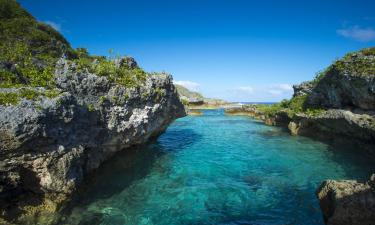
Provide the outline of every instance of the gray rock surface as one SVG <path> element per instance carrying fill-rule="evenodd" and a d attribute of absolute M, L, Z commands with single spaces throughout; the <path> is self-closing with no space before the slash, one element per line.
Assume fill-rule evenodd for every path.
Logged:
<path fill-rule="evenodd" d="M 301 84 L 293 85 L 293 88 L 294 92 L 293 97 L 295 97 L 303 95 L 307 95 L 311 93 L 315 85 L 313 82 L 308 81 L 306 82 L 302 82 Z"/>
<path fill-rule="evenodd" d="M 117 152 L 133 145 L 141 144 L 158 135 L 174 120 L 185 115 L 184 107 L 180 101 L 170 75 L 164 74 L 149 75 L 144 84 L 139 87 L 129 88 L 111 83 L 104 77 L 99 77 L 93 74 L 76 72 L 74 65 L 69 64 L 67 60 L 61 59 L 58 63 L 56 70 L 56 86 L 63 92 L 57 97 L 51 99 L 43 96 L 34 101 L 23 99 L 19 104 L 8 106 L 0 105 L 0 205 L 2 210 L 18 204 L 17 199 L 20 193 L 70 195 L 90 172 L 99 167 L 102 162 L 108 159 Z M 9 210 L 1 211 L 4 218 Z"/>
<path fill-rule="evenodd" d="M 327 225 L 369 225 L 374 224 L 375 218 L 375 192 L 374 187 L 375 175 L 372 175 L 370 179 L 367 183 L 361 183 L 354 180 L 346 180 L 340 181 L 328 180 L 323 182 L 317 191 L 317 196 L 320 202 L 320 206 L 322 210 L 325 221 Z"/>
<path fill-rule="evenodd" d="M 301 113 L 294 116 L 288 127 L 292 134 L 312 137 L 320 139 L 331 140 L 339 138 L 357 143 L 375 157 L 375 118 L 374 116 L 362 113 L 357 113 L 346 110 L 334 109 L 328 110 L 313 116 Z"/>
<path fill-rule="evenodd" d="M 374 67 L 375 63 L 375 56 L 366 56 L 360 53 L 351 55 L 353 56 L 349 59 L 341 59 L 343 65 L 339 69 L 335 64 L 328 69 L 325 76 L 313 87 L 307 99 L 307 106 L 315 107 L 334 108 L 358 108 L 366 110 L 375 110 L 375 74 L 358 74 L 353 67 Z M 363 65 L 365 61 L 367 64 Z"/>

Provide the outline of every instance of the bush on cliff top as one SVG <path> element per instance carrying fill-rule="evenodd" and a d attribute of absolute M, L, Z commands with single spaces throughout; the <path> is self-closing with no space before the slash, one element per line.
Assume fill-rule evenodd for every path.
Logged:
<path fill-rule="evenodd" d="M 49 87 L 53 86 L 52 82 L 54 66 L 57 60 L 62 54 L 67 53 L 74 54 L 73 50 L 61 34 L 48 25 L 38 22 L 14 0 L 0 0 L 0 87 L 38 86 Z"/>
<path fill-rule="evenodd" d="M 289 100 L 284 99 L 279 103 L 272 104 L 270 105 L 260 104 L 256 106 L 259 111 L 263 114 L 269 117 L 273 117 L 279 112 L 283 111 L 287 113 L 289 117 L 292 117 L 298 113 L 304 113 L 308 115 L 315 116 L 319 114 L 325 110 L 322 109 L 316 108 L 307 108 L 305 104 L 307 97 L 307 95 L 302 95 L 300 96 L 296 96 L 292 98 Z"/>
<path fill-rule="evenodd" d="M 108 78 L 112 82 L 128 87 L 137 87 L 143 84 L 147 77 L 147 73 L 139 67 L 130 68 L 125 65 L 119 65 L 115 63 L 121 60 L 120 56 L 114 56 L 111 50 L 109 58 L 103 57 L 91 56 L 87 54 L 87 49 L 81 48 L 77 50 L 79 57 L 73 61 L 77 66 L 78 71 L 87 71 L 95 74 L 99 76 L 104 76 Z"/>
<path fill-rule="evenodd" d="M 343 74 L 345 73 L 350 75 L 357 76 L 364 76 L 375 75 L 375 47 L 371 48 L 366 48 L 359 51 L 346 54 L 343 58 L 337 60 L 331 65 L 323 71 L 318 73 L 316 77 L 313 81 L 315 83 L 319 82 L 323 77 L 332 73 L 336 73 L 337 72 Z"/>
<path fill-rule="evenodd" d="M 134 68 L 120 67 L 116 66 L 114 57 L 90 56 L 87 50 L 83 48 L 72 49 L 67 40 L 57 31 L 50 26 L 39 22 L 30 14 L 25 10 L 14 0 L 0 0 L 0 88 L 40 87 L 44 87 L 53 92 L 55 87 L 54 78 L 54 68 L 58 59 L 63 55 L 77 64 L 78 70 L 87 70 L 100 76 L 106 76 L 112 82 L 129 87 L 136 87 L 142 84 L 146 78 L 146 73 L 139 67 Z M 0 103 L 13 103 L 17 102 L 12 94 L 2 94 Z M 9 98 L 7 102 L 5 98 Z"/>

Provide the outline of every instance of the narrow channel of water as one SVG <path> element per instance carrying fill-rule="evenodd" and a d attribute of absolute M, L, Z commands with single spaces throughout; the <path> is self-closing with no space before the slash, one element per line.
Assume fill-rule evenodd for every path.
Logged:
<path fill-rule="evenodd" d="M 62 224 L 97 224 L 108 225 L 131 224 L 137 225 L 144 224 L 162 225 L 187 224 L 324 224 L 314 191 L 324 179 L 366 179 L 375 169 L 374 164 L 356 151 L 355 147 L 333 148 L 308 138 L 291 136 L 280 128 L 268 126 L 244 116 L 225 116 L 222 110 L 206 110 L 203 116 L 190 116 L 176 120 L 156 142 L 134 151 L 121 153 L 102 167 L 79 201 L 64 218 Z"/>

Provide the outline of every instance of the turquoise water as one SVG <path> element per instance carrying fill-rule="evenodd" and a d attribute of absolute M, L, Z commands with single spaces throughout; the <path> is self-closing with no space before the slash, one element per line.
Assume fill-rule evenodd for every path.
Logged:
<path fill-rule="evenodd" d="M 175 121 L 157 141 L 144 147 L 121 153 L 105 164 L 82 193 L 78 202 L 65 215 L 62 224 L 98 224 L 107 225 L 130 224 L 138 225 L 143 224 L 266 224 L 323 224 L 321 213 L 314 192 L 323 179 L 334 179 L 355 178 L 366 179 L 375 168 L 366 158 L 355 152 L 355 148 L 347 147 L 333 149 L 324 144 L 307 138 L 291 136 L 279 128 L 268 126 L 244 116 L 225 116 L 222 110 L 206 110 L 203 116 L 194 117 L 190 116 Z"/>

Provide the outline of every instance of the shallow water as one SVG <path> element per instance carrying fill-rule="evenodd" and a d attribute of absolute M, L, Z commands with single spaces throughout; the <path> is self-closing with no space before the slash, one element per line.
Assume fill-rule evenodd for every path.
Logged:
<path fill-rule="evenodd" d="M 176 120 L 156 142 L 141 148 L 119 154 L 104 165 L 92 180 L 88 189 L 83 192 L 78 203 L 67 212 L 60 224 L 100 224 L 107 225 L 130 224 L 252 224 L 323 224 L 321 213 L 314 192 L 323 179 L 366 179 L 375 168 L 367 158 L 356 153 L 354 147 L 338 147 L 334 149 L 324 144 L 307 138 L 291 136 L 280 128 L 270 127 L 244 116 L 225 116 L 222 110 L 205 110 L 203 116 L 196 117 L 190 116 Z"/>

